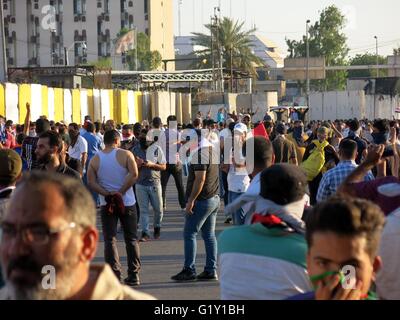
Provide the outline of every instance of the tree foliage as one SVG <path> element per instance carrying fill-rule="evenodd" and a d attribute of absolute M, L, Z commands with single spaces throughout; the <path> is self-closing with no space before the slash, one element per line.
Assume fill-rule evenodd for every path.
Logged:
<path fill-rule="evenodd" d="M 137 49 L 138 71 L 150 71 L 155 70 L 160 67 L 162 61 L 162 57 L 160 53 L 156 50 L 152 51 L 150 45 L 150 40 L 149 36 L 144 33 L 139 32 L 137 36 Z M 127 58 L 127 62 L 130 70 L 136 70 L 136 49 L 132 49 L 134 50 L 129 50 L 126 54 Z M 128 33 L 131 30 L 128 28 L 122 28 L 117 35 L 117 39 L 118 39 Z"/>
<path fill-rule="evenodd" d="M 224 17 L 218 27 L 213 26 L 209 23 L 204 26 L 209 30 L 209 34 L 199 33 L 193 33 L 192 41 L 195 45 L 205 48 L 194 52 L 199 58 L 199 62 L 195 64 L 195 67 L 202 68 L 212 68 L 212 48 L 214 48 L 214 58 L 216 62 L 219 57 L 217 48 L 221 48 L 223 57 L 223 67 L 247 72 L 254 76 L 256 75 L 256 68 L 264 64 L 262 60 L 253 53 L 252 46 L 252 36 L 257 29 L 244 30 L 244 22 L 235 21 L 226 17 Z"/>
<path fill-rule="evenodd" d="M 374 54 L 367 53 L 365 54 L 359 54 L 354 57 L 350 60 L 350 65 L 354 66 L 359 65 L 376 65 L 376 55 Z M 372 69 L 374 70 L 350 70 L 348 73 L 349 78 L 356 77 L 376 77 L 377 73 L 376 69 Z M 379 56 L 378 59 L 379 64 L 387 64 L 387 58 L 383 57 L 384 56 Z M 380 70 L 379 73 L 380 76 L 387 76 L 388 72 L 387 70 Z"/>
<path fill-rule="evenodd" d="M 309 33 L 309 39 L 310 57 L 320 57 L 324 56 L 326 61 L 327 66 L 345 65 L 347 56 L 349 49 L 346 43 L 347 38 L 343 31 L 346 24 L 345 16 L 341 12 L 336 6 L 332 5 L 321 12 L 319 20 L 315 24 L 310 26 Z M 344 89 L 346 85 L 347 71 L 328 71 L 325 80 L 315 80 L 311 81 L 312 88 L 319 90 L 337 90 Z M 286 39 L 290 58 L 306 57 L 306 35 L 300 41 L 294 40 Z"/>

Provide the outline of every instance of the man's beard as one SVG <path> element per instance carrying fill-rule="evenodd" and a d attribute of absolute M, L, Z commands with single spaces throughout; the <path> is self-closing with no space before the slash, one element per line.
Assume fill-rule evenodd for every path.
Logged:
<path fill-rule="evenodd" d="M 48 264 L 54 267 L 56 274 L 55 285 L 55 289 L 45 289 L 43 285 L 48 283 L 42 279 L 47 275 L 45 274 L 41 274 L 41 268 L 45 267 L 38 264 L 35 260 L 28 256 L 21 257 L 9 263 L 8 270 L 3 267 L 2 271 L 6 276 L 6 287 L 11 299 L 14 300 L 64 300 L 70 298 L 77 274 L 76 273 L 79 262 L 78 253 L 76 249 L 73 248 L 71 243 L 62 256 L 65 257 L 62 261 L 53 262 Z M 13 283 L 7 278 L 12 270 L 16 266 L 20 268 L 35 272 L 38 276 L 37 282 L 33 284 Z"/>
<path fill-rule="evenodd" d="M 39 158 L 38 156 L 37 160 L 40 165 L 45 165 L 49 164 L 52 158 L 52 154 L 49 152 L 47 153 L 43 156 Z"/>

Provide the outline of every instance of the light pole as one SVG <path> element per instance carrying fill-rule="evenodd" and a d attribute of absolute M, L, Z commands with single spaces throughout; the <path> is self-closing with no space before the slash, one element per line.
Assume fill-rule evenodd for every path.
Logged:
<path fill-rule="evenodd" d="M 3 63 L 4 73 L 4 77 L 3 81 L 6 82 L 8 81 L 8 68 L 7 57 L 6 44 L 5 35 L 4 20 L 3 1 L 4 0 L 0 0 L 0 16 L 1 22 L 0 20 L 1 26 L 1 32 L 3 52 L 2 51 L 3 57 Z"/>
<path fill-rule="evenodd" d="M 70 50 L 74 47 L 76 43 L 81 43 L 84 50 L 85 48 L 86 50 L 87 46 L 85 41 L 74 41 L 69 48 L 65 47 L 64 48 L 65 62 L 65 66 L 69 66 L 69 56 L 68 54 Z"/>
<path fill-rule="evenodd" d="M 306 88 L 307 104 L 309 107 L 309 97 L 310 87 L 309 68 L 309 60 L 310 56 L 309 47 L 309 26 L 310 20 L 307 20 L 306 23 L 306 64 Z"/>
<path fill-rule="evenodd" d="M 376 64 L 377 74 L 377 78 L 379 78 L 379 62 L 378 47 L 378 38 L 379 37 L 375 36 L 374 37 L 376 41 Z"/>

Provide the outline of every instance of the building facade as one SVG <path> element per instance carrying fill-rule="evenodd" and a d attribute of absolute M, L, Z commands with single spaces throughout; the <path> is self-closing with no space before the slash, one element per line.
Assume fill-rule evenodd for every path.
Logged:
<path fill-rule="evenodd" d="M 159 51 L 163 59 L 174 59 L 173 14 L 173 0 L 29 0 L 3 0 L 6 46 L 9 67 L 44 67 L 66 65 L 68 61 L 70 66 L 95 62 L 101 57 L 111 58 L 113 69 L 122 70 L 127 68 L 128 57 L 115 54 L 114 46 L 117 35 L 122 28 L 135 29 L 146 34 L 150 37 L 151 49 Z M 169 68 L 175 67 L 170 63 Z"/>

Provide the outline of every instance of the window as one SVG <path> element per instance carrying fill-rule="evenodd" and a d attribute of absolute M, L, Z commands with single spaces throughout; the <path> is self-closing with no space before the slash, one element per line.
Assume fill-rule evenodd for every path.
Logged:
<path fill-rule="evenodd" d="M 39 5 L 38 0 L 34 0 L 34 9 L 37 10 L 39 9 Z"/>
<path fill-rule="evenodd" d="M 99 0 L 97 2 L 97 8 L 102 8 L 102 2 L 103 1 Z"/>
<path fill-rule="evenodd" d="M 82 14 L 82 0 L 73 0 L 73 7 L 74 15 L 78 15 Z"/>
<path fill-rule="evenodd" d="M 133 29 L 134 27 L 134 20 L 133 15 L 130 15 L 129 18 L 129 29 Z"/>
<path fill-rule="evenodd" d="M 144 13 L 147 14 L 148 14 L 148 0 L 144 0 Z"/>
<path fill-rule="evenodd" d="M 109 0 L 104 0 L 104 11 L 105 13 L 109 13 Z"/>
<path fill-rule="evenodd" d="M 133 1 L 129 1 L 128 5 L 129 7 L 133 7 Z"/>

